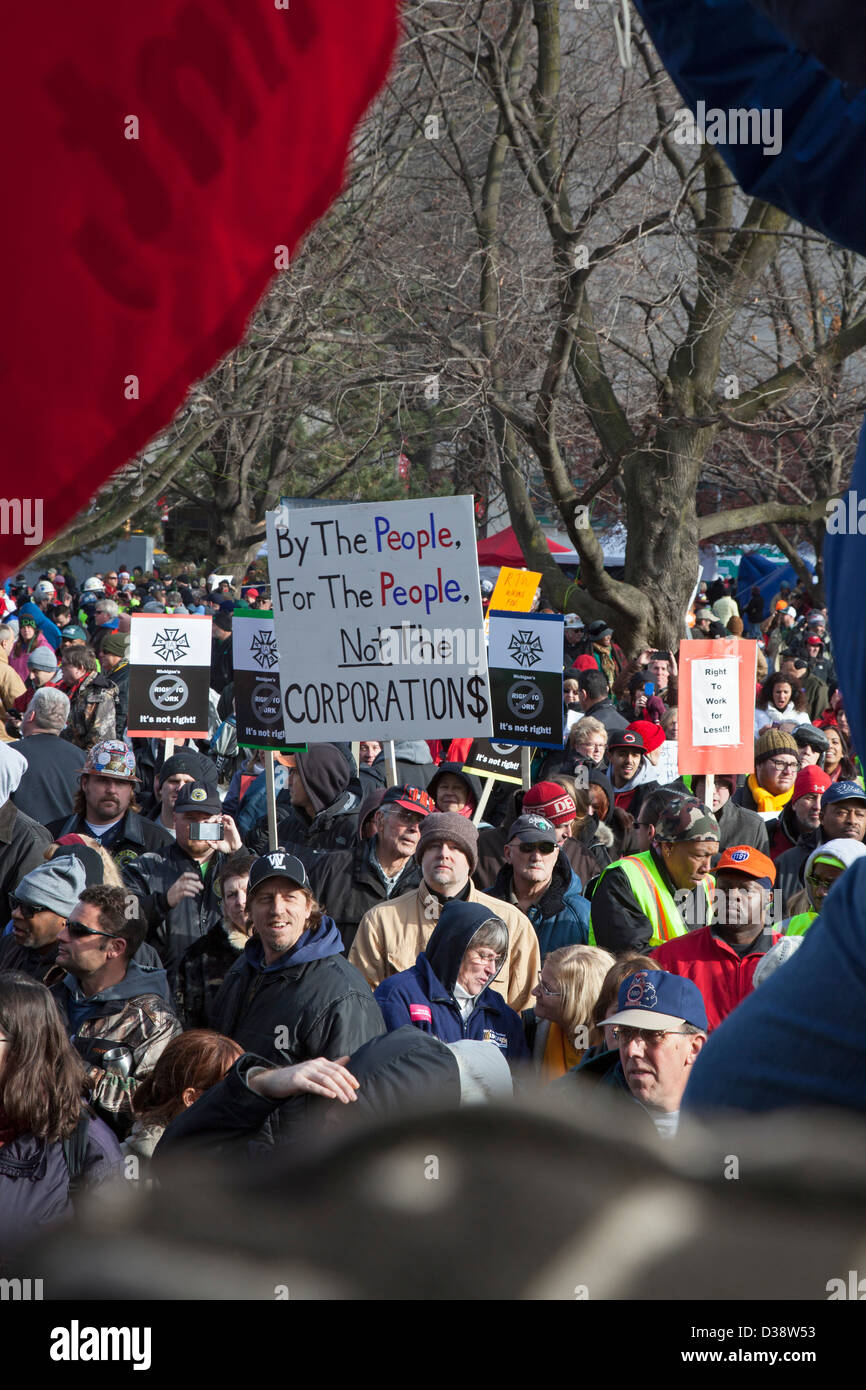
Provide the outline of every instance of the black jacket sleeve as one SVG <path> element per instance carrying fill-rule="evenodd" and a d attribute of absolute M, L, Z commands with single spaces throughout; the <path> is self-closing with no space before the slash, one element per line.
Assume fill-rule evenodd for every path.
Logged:
<path fill-rule="evenodd" d="M 305 1055 L 310 1058 L 322 1056 L 332 1060 L 352 1054 L 366 1043 L 387 1031 L 382 1013 L 372 993 L 364 987 L 366 992 L 352 990 L 341 999 L 332 1001 L 315 1019 L 303 1040 Z"/>
<path fill-rule="evenodd" d="M 631 949 L 641 952 L 646 950 L 653 934 L 653 925 L 643 912 L 639 909 L 625 874 L 619 868 L 610 868 L 604 873 L 593 894 L 591 904 L 591 921 L 597 945 L 615 954 Z"/>
<path fill-rule="evenodd" d="M 238 1059 L 223 1079 L 200 1096 L 198 1100 L 171 1121 L 154 1151 L 154 1159 L 160 1161 L 179 1151 L 217 1152 L 237 1149 L 259 1139 L 262 1150 L 270 1147 L 267 1131 L 260 1135 L 275 1110 L 285 1102 L 263 1098 L 249 1089 L 245 1082 L 245 1075 L 255 1067 L 273 1068 L 271 1063 L 249 1052 Z"/>

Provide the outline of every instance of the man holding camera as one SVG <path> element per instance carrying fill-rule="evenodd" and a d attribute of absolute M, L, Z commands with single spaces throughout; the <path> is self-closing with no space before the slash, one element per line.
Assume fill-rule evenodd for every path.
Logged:
<path fill-rule="evenodd" d="M 148 940 L 157 950 L 166 968 L 170 982 L 174 985 L 180 961 L 190 946 L 222 921 L 222 904 L 217 882 L 224 856 L 242 848 L 241 838 L 233 819 L 223 812 L 217 790 L 212 784 L 196 781 L 182 786 L 174 805 L 175 841 L 152 853 L 145 854 L 124 869 L 125 881 L 138 899 L 141 913 L 148 926 Z"/>

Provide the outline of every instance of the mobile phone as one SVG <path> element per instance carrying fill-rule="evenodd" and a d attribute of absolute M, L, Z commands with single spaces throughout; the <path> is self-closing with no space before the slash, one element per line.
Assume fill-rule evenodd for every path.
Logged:
<path fill-rule="evenodd" d="M 644 682 L 644 692 L 648 698 L 654 695 L 655 687 L 654 682 Z"/>
<path fill-rule="evenodd" d="M 220 841 L 223 837 L 223 827 L 222 822 L 201 822 L 190 825 L 189 839 L 201 841 Z"/>

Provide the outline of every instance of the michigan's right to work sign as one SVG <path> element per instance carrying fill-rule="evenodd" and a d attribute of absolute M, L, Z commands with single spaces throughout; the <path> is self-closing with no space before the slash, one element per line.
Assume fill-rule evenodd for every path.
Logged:
<path fill-rule="evenodd" d="M 280 750 L 288 748 L 285 736 L 285 725 L 279 679 L 279 655 L 274 634 L 273 612 L 236 608 L 233 617 L 233 649 L 234 693 L 238 743 L 240 747 Z"/>
<path fill-rule="evenodd" d="M 158 737 L 209 738 L 209 701 L 212 619 L 208 616 L 142 613 L 132 615 L 130 626 L 130 665 L 128 731 L 131 737 Z"/>

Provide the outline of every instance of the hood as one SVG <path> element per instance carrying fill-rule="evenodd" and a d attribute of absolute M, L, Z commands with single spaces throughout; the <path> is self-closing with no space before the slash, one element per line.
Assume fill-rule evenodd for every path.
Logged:
<path fill-rule="evenodd" d="M 26 757 L 17 750 L 12 748 L 7 744 L 0 744 L 0 806 L 5 805 L 12 795 L 17 790 L 28 765 Z"/>
<path fill-rule="evenodd" d="M 343 752 L 334 744 L 313 745 L 306 753 L 295 754 L 296 767 L 302 783 L 316 814 L 329 807 L 348 789 L 352 774 L 352 770 Z"/>
<path fill-rule="evenodd" d="M 257 971 L 263 973 L 275 972 L 289 966 L 294 967 L 343 953 L 344 944 L 340 933 L 331 917 L 324 914 L 318 926 L 302 933 L 296 944 L 269 966 L 265 964 L 262 943 L 257 937 L 249 938 L 244 947 L 245 960 Z"/>
<path fill-rule="evenodd" d="M 102 1011 L 101 1006 L 148 994 L 158 994 L 167 1004 L 171 1001 L 166 972 L 163 968 L 141 966 L 133 959 L 129 964 L 124 979 L 93 996 L 85 996 L 74 976 L 66 974 L 64 983 L 69 991 L 73 1004 L 84 1010 L 83 1017 L 94 1011 Z"/>
<path fill-rule="evenodd" d="M 866 845 L 859 841 L 848 839 L 835 839 L 819 845 L 809 854 L 803 869 L 803 878 L 810 904 L 815 909 L 808 878 L 812 867 L 818 861 L 838 865 L 847 870 L 858 859 L 866 857 Z"/>
<path fill-rule="evenodd" d="M 600 770 L 588 772 L 588 784 L 601 786 L 607 796 L 609 804 L 609 810 L 607 815 L 604 819 L 604 824 L 611 825 L 613 821 L 614 811 L 614 793 L 612 785 L 607 775 Z"/>
<path fill-rule="evenodd" d="M 418 765 L 425 765 L 431 763 L 431 756 L 429 746 L 425 740 L 395 741 L 395 758 Z"/>
<path fill-rule="evenodd" d="M 456 762 L 443 762 L 438 767 L 427 788 L 429 794 L 435 801 L 436 795 L 436 788 L 441 777 L 446 774 L 450 774 L 459 778 L 464 784 L 469 792 L 474 804 L 477 805 L 481 792 L 480 782 L 476 777 L 463 771 L 463 764 Z"/>
<path fill-rule="evenodd" d="M 474 902 L 451 899 L 445 905 L 423 953 L 431 969 L 448 993 L 453 993 L 462 960 L 469 942 L 475 933 L 484 923 L 497 918 L 497 914 L 484 904 Z M 494 976 L 488 982 L 488 986 L 493 983 Z"/>

